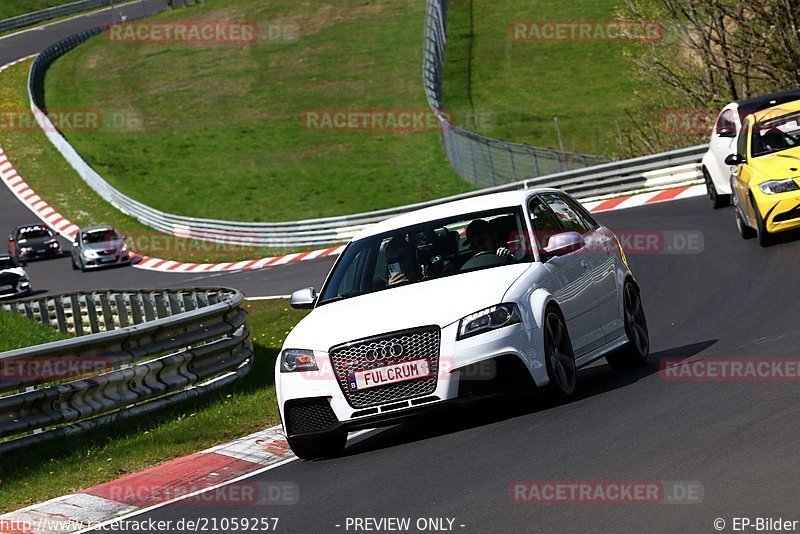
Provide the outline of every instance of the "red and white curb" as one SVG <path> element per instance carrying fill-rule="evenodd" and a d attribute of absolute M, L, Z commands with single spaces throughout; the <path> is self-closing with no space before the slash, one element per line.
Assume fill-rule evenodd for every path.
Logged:
<path fill-rule="evenodd" d="M 0 516 L 0 534 L 74 533 L 117 519 L 176 501 L 181 500 L 231 484 L 256 473 L 265 471 L 297 458 L 292 453 L 280 427 L 273 427 L 207 450 L 168 462 L 159 466 L 90 488 L 78 493 L 64 496 Z M 213 505 L 215 498 L 223 499 L 228 504 L 248 504 L 259 496 L 252 493 L 259 488 L 253 485 L 190 501 L 186 504 Z"/>
<path fill-rule="evenodd" d="M 214 263 L 190 263 L 151 257 L 131 252 L 135 268 L 163 272 L 188 273 L 201 273 L 252 270 L 339 255 L 344 249 L 344 245 L 280 256 L 234 262 Z M 38 195 L 34 191 L 17 172 L 8 157 L 0 146 L 0 177 L 15 196 L 46 224 L 59 234 L 70 241 L 74 240 L 79 228 L 59 213 Z M 599 200 L 588 200 L 582 202 L 590 212 L 602 212 L 622 209 L 698 196 L 705 194 L 705 185 L 684 185 L 684 186 Z M 1 72 L 34 56 L 28 56 L 0 67 Z"/>

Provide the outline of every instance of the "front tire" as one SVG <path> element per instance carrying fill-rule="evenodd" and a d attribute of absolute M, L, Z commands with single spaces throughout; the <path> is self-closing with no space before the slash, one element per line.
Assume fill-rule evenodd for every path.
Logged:
<path fill-rule="evenodd" d="M 756 231 L 749 227 L 743 218 L 738 204 L 736 195 L 733 193 L 733 203 L 736 222 L 737 228 L 739 232 L 741 237 L 746 240 L 751 239 L 756 236 Z"/>
<path fill-rule="evenodd" d="M 756 230 L 759 244 L 763 247 L 768 247 L 774 242 L 773 235 L 768 232 L 766 228 L 766 222 L 762 217 L 759 210 L 757 204 L 756 206 L 754 202 L 754 210 L 756 217 L 757 228 Z"/>
<path fill-rule="evenodd" d="M 702 170 L 707 191 L 707 195 L 712 205 L 713 209 L 718 209 L 730 205 L 731 199 L 731 195 L 720 194 L 718 193 L 709 173 L 704 166 Z"/>
<path fill-rule="evenodd" d="M 632 282 L 627 281 L 623 287 L 624 315 L 624 325 L 628 343 L 620 349 L 606 356 L 608 364 L 615 370 L 626 370 L 646 363 L 649 353 L 649 333 L 639 291 Z"/>
<path fill-rule="evenodd" d="M 548 308 L 545 313 L 544 330 L 544 351 L 546 367 L 549 380 L 550 388 L 558 398 L 567 399 L 574 393 L 576 385 L 576 368 L 574 354 L 567 330 L 561 315 L 552 308 Z"/>
<path fill-rule="evenodd" d="M 313 436 L 297 438 L 298 437 L 286 437 L 289 445 L 295 455 L 299 458 L 305 460 L 312 460 L 322 458 L 332 458 L 341 455 L 345 447 L 347 439 L 347 432 L 331 432 Z"/>

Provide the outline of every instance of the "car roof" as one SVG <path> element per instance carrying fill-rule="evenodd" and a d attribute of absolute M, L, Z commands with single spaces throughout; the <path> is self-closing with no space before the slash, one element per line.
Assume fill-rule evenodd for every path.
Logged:
<path fill-rule="evenodd" d="M 530 195 L 540 192 L 564 192 L 553 188 L 536 188 L 489 194 L 449 202 L 417 210 L 390 218 L 372 225 L 358 233 L 353 239 L 354 241 L 413 225 L 458 215 L 522 205 Z"/>
<path fill-rule="evenodd" d="M 39 222 L 40 223 L 35 223 L 20 225 L 15 228 L 15 231 L 17 231 L 24 228 L 37 227 L 41 227 L 45 228 L 50 229 L 49 226 L 43 223 Z"/>
<path fill-rule="evenodd" d="M 99 226 L 94 226 L 82 228 L 80 230 L 81 233 L 87 232 L 91 232 L 103 230 L 113 230 L 115 229 L 111 226 L 107 225 L 97 225 Z"/>
<path fill-rule="evenodd" d="M 753 114 L 756 121 L 760 122 L 766 119 L 777 117 L 789 113 L 800 111 L 800 99 L 773 106 Z"/>
<path fill-rule="evenodd" d="M 798 89 L 791 89 L 778 92 L 761 95 L 742 100 L 736 103 L 740 109 L 744 110 L 745 114 L 754 113 L 773 106 L 800 99 L 800 88 Z"/>

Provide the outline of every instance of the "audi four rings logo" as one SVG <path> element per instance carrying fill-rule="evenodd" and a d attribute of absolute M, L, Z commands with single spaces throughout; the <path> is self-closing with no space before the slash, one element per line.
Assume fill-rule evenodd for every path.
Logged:
<path fill-rule="evenodd" d="M 391 357 L 398 357 L 402 355 L 404 351 L 404 349 L 402 345 L 398 343 L 392 343 L 390 344 L 384 344 L 368 349 L 365 355 L 366 360 L 370 362 Z"/>

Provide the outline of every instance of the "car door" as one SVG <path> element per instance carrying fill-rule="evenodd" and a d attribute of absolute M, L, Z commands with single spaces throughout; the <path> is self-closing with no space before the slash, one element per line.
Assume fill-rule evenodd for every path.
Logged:
<path fill-rule="evenodd" d="M 623 332 L 624 326 L 622 318 L 620 314 L 618 289 L 616 273 L 615 253 L 617 249 L 617 243 L 615 235 L 609 230 L 600 225 L 577 201 L 564 194 L 559 196 L 572 211 L 574 217 L 578 219 L 585 229 L 583 236 L 587 246 L 586 256 L 588 261 L 598 301 L 597 307 L 604 336 L 606 342 L 614 340 Z"/>
<path fill-rule="evenodd" d="M 749 148 L 748 139 L 750 130 L 751 120 L 749 116 L 744 122 L 737 138 L 736 149 L 731 153 L 736 153 L 744 158 L 744 162 L 736 166 L 733 176 L 732 181 L 733 194 L 736 195 L 736 203 L 740 212 L 749 226 L 755 227 L 756 223 L 755 214 L 749 198 L 749 183 L 751 176 L 751 170 L 749 166 Z"/>
<path fill-rule="evenodd" d="M 542 257 L 545 267 L 550 274 L 546 287 L 559 303 L 564 316 L 576 359 L 602 345 L 603 335 L 597 305 L 597 296 L 585 248 L 560 256 Z M 574 221 L 561 220 L 543 198 L 536 196 L 529 201 L 529 212 L 534 232 L 540 251 L 544 250 L 550 237 L 554 234 L 574 229 Z"/>
<path fill-rule="evenodd" d="M 721 112 L 716 122 L 710 141 L 710 148 L 713 155 L 714 167 L 712 177 L 717 177 L 724 182 L 726 189 L 731 175 L 734 169 L 725 163 L 725 158 L 736 150 L 736 143 L 739 124 L 738 117 L 734 109 L 728 108 Z"/>

